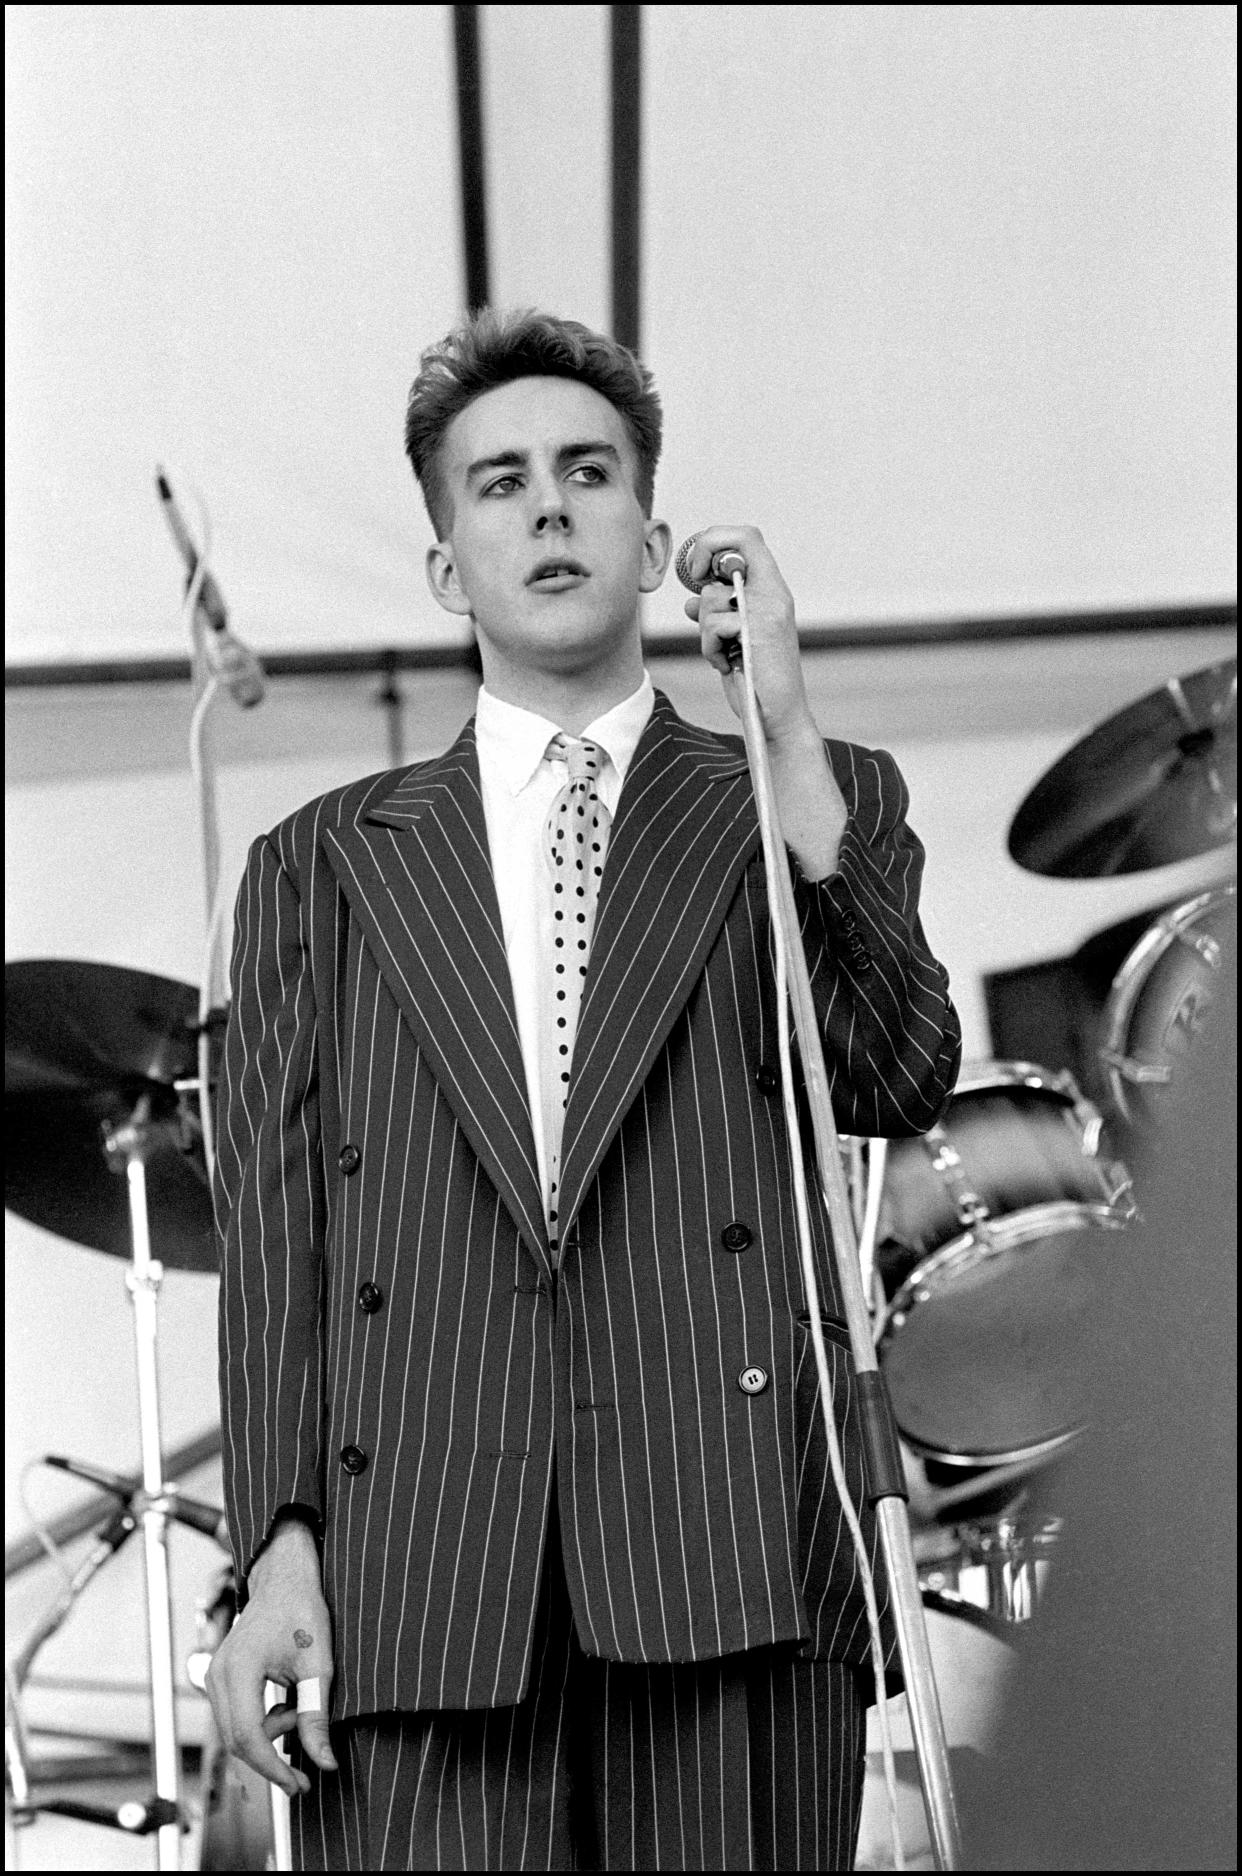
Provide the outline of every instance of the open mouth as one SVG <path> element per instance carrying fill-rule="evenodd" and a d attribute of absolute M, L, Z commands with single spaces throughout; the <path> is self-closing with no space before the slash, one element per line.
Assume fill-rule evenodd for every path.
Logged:
<path fill-rule="evenodd" d="M 525 583 L 536 590 L 553 592 L 572 589 L 584 582 L 589 576 L 587 571 L 579 562 L 567 557 L 551 557 L 539 562 Z"/>

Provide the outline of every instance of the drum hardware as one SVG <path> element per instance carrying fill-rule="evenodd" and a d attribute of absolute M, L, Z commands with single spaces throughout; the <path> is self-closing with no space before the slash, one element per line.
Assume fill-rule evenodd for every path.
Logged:
<path fill-rule="evenodd" d="M 159 1296 L 166 1264 L 152 1253 L 154 1236 L 172 1268 L 212 1270 L 216 1265 L 213 1217 L 196 1115 L 177 1084 L 201 1079 L 198 995 L 189 985 L 99 964 L 36 960 L 6 965 L 6 1205 L 61 1236 L 127 1259 L 125 1282 L 132 1305 L 141 1451 L 141 1494 L 134 1498 L 134 1525 L 141 1524 L 144 1551 L 155 1795 L 136 1820 L 115 1818 L 120 1827 L 155 1833 L 159 1868 L 180 1868 L 180 1757 L 177 1743 L 166 1527 L 174 1509 L 163 1467 L 157 1340 Z"/>
<path fill-rule="evenodd" d="M 962 1161 L 943 1126 L 937 1123 L 922 1136 L 924 1147 L 930 1157 L 932 1166 L 948 1187 L 952 1194 L 959 1222 L 969 1231 L 974 1233 L 981 1250 L 989 1243 L 988 1222 L 990 1215 L 989 1208 L 967 1179 Z"/>
<path fill-rule="evenodd" d="M 1028 1621 L 1034 1614 L 1044 1575 L 1062 1531 L 1061 1518 L 1030 1519 L 1011 1515 L 959 1527 L 963 1567 L 982 1566 L 986 1576 L 989 1612 L 1012 1624 Z"/>
<path fill-rule="evenodd" d="M 957 1525 L 952 1532 L 952 1550 L 921 1573 L 920 1581 L 926 1590 L 951 1595 L 980 1609 L 997 1621 L 1015 1627 L 1033 1618 L 1062 1532 L 1062 1520 L 1056 1516 L 1038 1517 L 1027 1515 L 1019 1506 L 995 1517 Z M 966 1573 L 981 1576 L 981 1596 L 971 1597 Z"/>
<path fill-rule="evenodd" d="M 1132 1125 L 1149 1128 L 1159 1123 L 1162 1103 L 1184 1069 L 1210 1013 L 1223 952 L 1222 937 L 1235 914 L 1236 886 L 1230 884 L 1209 889 L 1168 910 L 1150 926 L 1126 957 L 1113 981 L 1104 1013 L 1104 1039 L 1099 1052 L 1118 1111 Z"/>
<path fill-rule="evenodd" d="M 1110 717 L 1064 754 L 1025 797 L 1009 829 L 1009 852 L 1025 870 L 1058 878 L 1107 878 L 1186 860 L 1229 843 L 1236 835 L 1236 659 L 1229 659 L 1174 679 Z"/>

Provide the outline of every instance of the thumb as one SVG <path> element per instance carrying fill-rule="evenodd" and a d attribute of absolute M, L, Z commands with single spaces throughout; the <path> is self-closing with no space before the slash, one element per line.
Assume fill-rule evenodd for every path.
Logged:
<path fill-rule="evenodd" d="M 316 1676 L 305 1677 L 296 1683 L 297 1729 L 301 1745 L 312 1762 L 326 1770 L 338 1770 L 337 1762 L 330 1743 L 328 1712 L 332 1674 L 328 1671 Z"/>

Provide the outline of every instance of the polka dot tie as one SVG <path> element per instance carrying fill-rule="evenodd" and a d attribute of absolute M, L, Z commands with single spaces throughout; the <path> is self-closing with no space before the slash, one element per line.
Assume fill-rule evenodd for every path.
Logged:
<path fill-rule="evenodd" d="M 561 1148 L 575 1037 L 612 819 L 598 794 L 598 779 L 605 757 L 601 748 L 588 740 L 575 740 L 561 734 L 550 742 L 546 757 L 554 766 L 566 764 L 569 777 L 554 799 L 545 824 L 545 846 L 550 869 L 553 939 L 543 1075 L 545 1137 L 549 1166 L 549 1231 L 554 1247 L 558 1237 L 557 1210 Z"/>

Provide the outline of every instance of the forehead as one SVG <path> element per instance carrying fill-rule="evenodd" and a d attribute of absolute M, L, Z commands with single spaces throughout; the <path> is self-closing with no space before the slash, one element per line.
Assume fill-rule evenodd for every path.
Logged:
<path fill-rule="evenodd" d="M 482 394 L 454 418 L 445 435 L 445 465 L 451 482 L 464 481 L 468 465 L 479 458 L 510 451 L 550 455 L 567 443 L 610 441 L 632 469 L 633 449 L 618 411 L 604 396 L 585 385 L 569 379 L 539 376 L 517 379 Z"/>

